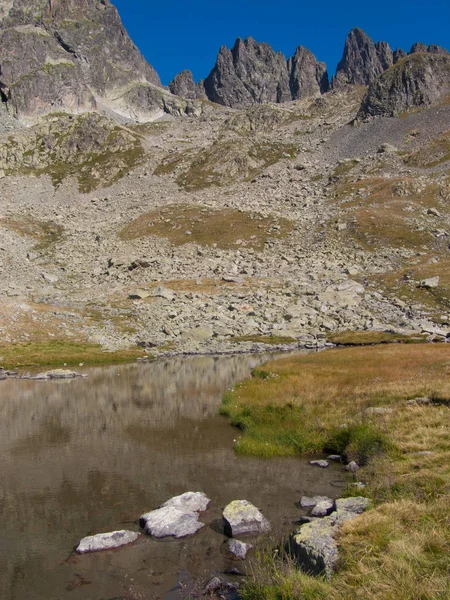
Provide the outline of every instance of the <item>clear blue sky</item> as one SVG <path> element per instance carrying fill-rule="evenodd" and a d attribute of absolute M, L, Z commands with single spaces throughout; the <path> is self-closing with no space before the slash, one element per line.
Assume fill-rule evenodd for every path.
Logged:
<path fill-rule="evenodd" d="M 196 80 L 207 76 L 213 66 L 220 46 L 224 44 L 231 47 L 237 37 L 253 36 L 257 41 L 269 42 L 275 50 L 279 50 L 289 57 L 300 44 L 308 48 L 321 60 L 327 63 L 329 72 L 333 74 L 341 57 L 346 35 L 355 26 L 361 27 L 375 41 L 388 41 L 393 49 L 398 46 L 408 50 L 414 42 L 434 43 L 450 49 L 450 0 L 378 0 L 343 1 L 317 0 L 303 3 L 299 0 L 272 1 L 262 0 L 230 0 L 223 2 L 199 0 L 111 0 L 117 7 L 124 23 L 133 40 L 150 63 L 158 72 L 163 83 L 167 84 L 182 69 L 191 69 Z"/>

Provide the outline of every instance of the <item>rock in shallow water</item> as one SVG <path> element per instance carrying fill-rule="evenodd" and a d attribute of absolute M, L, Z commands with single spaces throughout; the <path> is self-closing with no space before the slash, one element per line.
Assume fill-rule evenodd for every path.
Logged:
<path fill-rule="evenodd" d="M 317 496 L 311 497 L 303 496 L 300 501 L 300 504 L 302 508 L 312 508 L 314 507 L 321 502 L 326 501 L 332 501 L 329 497 L 323 496 Z"/>
<path fill-rule="evenodd" d="M 311 512 L 311 516 L 319 517 L 323 517 L 329 515 L 333 511 L 334 507 L 334 501 L 330 500 L 323 500 L 316 505 Z"/>
<path fill-rule="evenodd" d="M 73 379 L 79 377 L 86 377 L 86 375 L 82 374 L 66 369 L 55 369 L 49 371 L 38 374 L 33 379 L 43 380 L 62 379 Z"/>
<path fill-rule="evenodd" d="M 329 464 L 326 460 L 314 460 L 309 463 L 313 466 L 317 466 L 322 468 L 326 468 L 330 465 Z"/>
<path fill-rule="evenodd" d="M 240 560 L 244 560 L 249 550 L 250 550 L 254 547 L 250 544 L 248 544 L 238 540 L 233 539 L 229 539 L 226 543 L 226 548 L 228 553 L 232 555 L 233 558 Z"/>
<path fill-rule="evenodd" d="M 204 493 L 200 492 L 188 492 L 169 500 L 158 509 L 144 514 L 140 518 L 140 523 L 144 530 L 147 534 L 157 538 L 170 537 L 180 538 L 192 535 L 205 526 L 199 520 L 199 512 L 205 511 L 210 501 Z"/>
<path fill-rule="evenodd" d="M 127 531 L 125 530 L 115 531 L 115 532 L 99 534 L 83 538 L 76 549 L 77 553 L 82 554 L 99 551 L 115 549 L 134 542 L 139 538 L 141 534 L 137 532 Z"/>
<path fill-rule="evenodd" d="M 270 525 L 259 509 L 249 502 L 245 500 L 235 500 L 226 506 L 223 512 L 224 528 L 225 534 L 231 537 L 242 534 L 250 533 L 259 534 L 264 533 L 270 530 Z"/>

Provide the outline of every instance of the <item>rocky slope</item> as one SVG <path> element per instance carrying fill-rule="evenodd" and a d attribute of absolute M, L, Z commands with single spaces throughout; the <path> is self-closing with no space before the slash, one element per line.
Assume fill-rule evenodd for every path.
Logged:
<path fill-rule="evenodd" d="M 0 31 L 3 40 L 16 40 L 11 47 L 1 46 L 3 94 L 10 113 L 0 110 L 0 265 L 1 351 L 8 342 L 90 341 L 111 349 L 141 345 L 149 353 L 230 351 L 258 349 L 265 343 L 319 346 L 333 333 L 345 330 L 392 331 L 445 339 L 450 329 L 449 204 L 450 153 L 449 56 L 434 51 L 392 56 L 393 63 L 368 88 L 347 83 L 325 93 L 326 71 L 306 49 L 300 47 L 291 61 L 252 40 L 240 41 L 232 51 L 222 49 L 220 67 L 208 84 L 221 95 L 222 106 L 205 100 L 189 72 L 177 77 L 170 88 L 189 97 L 185 100 L 162 88 L 149 66 L 142 65 L 144 82 L 111 100 L 112 89 L 129 80 L 125 63 L 139 68 L 141 58 L 124 37 L 116 80 L 107 76 L 110 65 L 73 24 L 80 6 L 92 16 L 91 31 L 110 22 L 112 41 L 121 22 L 110 3 L 83 0 L 45 3 L 43 14 L 25 10 L 27 2 L 16 0 Z M 348 73 L 355 77 L 384 69 L 392 60 L 387 45 L 371 43 L 361 36 L 360 52 L 348 52 Z M 153 93 L 164 105 L 152 104 L 154 123 L 138 124 L 129 121 L 149 114 L 148 99 Z M 26 128 L 11 111 L 35 118 Z M 55 101 L 61 111 L 37 118 L 37 113 L 53 110 Z M 53 68 L 63 65 L 57 78 Z"/>

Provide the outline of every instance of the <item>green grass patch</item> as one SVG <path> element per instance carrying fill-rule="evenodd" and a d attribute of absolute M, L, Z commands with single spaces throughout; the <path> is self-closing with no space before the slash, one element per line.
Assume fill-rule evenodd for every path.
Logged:
<path fill-rule="evenodd" d="M 426 335 L 415 335 L 413 336 L 397 333 L 378 331 L 345 331 L 332 334 L 328 336 L 328 341 L 337 345 L 344 346 L 359 346 L 394 343 L 422 343 L 426 341 Z"/>
<path fill-rule="evenodd" d="M 236 448 L 241 453 L 262 456 L 285 455 L 323 450 L 343 454 L 363 466 L 357 477 L 368 485 L 362 493 L 372 498 L 374 507 L 354 521 L 345 524 L 339 534 L 340 558 L 337 572 L 330 583 L 300 572 L 293 560 L 285 555 L 283 543 L 260 549 L 249 565 L 249 576 L 241 592 L 241 597 L 250 600 L 295 600 L 299 599 L 356 600 L 367 598 L 378 600 L 443 600 L 450 597 L 450 582 L 448 578 L 448 551 L 450 547 L 450 521 L 448 515 L 448 498 L 450 494 L 450 349 L 447 345 L 413 344 L 388 344 L 384 345 L 339 349 L 306 355 L 292 356 L 271 362 L 255 371 L 252 377 L 225 394 L 222 411 L 241 432 Z M 411 399 L 423 396 L 438 400 L 429 404 L 409 403 Z M 374 407 L 391 409 L 382 413 L 367 410 Z"/>
<path fill-rule="evenodd" d="M 142 350 L 138 348 L 111 352 L 105 352 L 99 345 L 61 340 L 55 340 L 46 342 L 34 342 L 15 344 L 0 344 L 0 366 L 9 369 L 39 366 L 61 366 L 65 363 L 69 366 L 75 366 L 81 363 L 88 365 L 102 365 L 122 363 L 135 360 L 144 354 Z"/>
<path fill-rule="evenodd" d="M 225 249 L 236 249 L 240 247 L 248 247 L 259 250 L 263 250 L 267 241 L 285 238 L 294 228 L 294 223 L 283 218 L 265 217 L 259 214 L 232 209 L 216 210 L 189 204 L 184 205 L 176 204 L 159 208 L 141 216 L 125 226 L 119 233 L 120 240 L 128 241 L 152 235 L 168 239 L 175 246 L 191 243 L 207 246 L 215 246 Z"/>

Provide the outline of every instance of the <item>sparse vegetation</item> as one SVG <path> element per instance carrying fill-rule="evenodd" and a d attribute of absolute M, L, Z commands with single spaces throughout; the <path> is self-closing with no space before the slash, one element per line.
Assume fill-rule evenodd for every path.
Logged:
<path fill-rule="evenodd" d="M 441 137 L 431 142 L 419 150 L 410 154 L 405 157 L 404 161 L 408 166 L 428 168 L 432 168 L 450 161 L 450 131 Z"/>
<path fill-rule="evenodd" d="M 173 244 L 177 246 L 189 243 L 195 243 L 201 245 L 214 245 L 220 248 L 230 248 L 249 247 L 263 251 L 266 242 L 272 239 L 279 239 L 287 236 L 293 230 L 293 223 L 286 219 L 270 218 L 248 212 L 230 209 L 216 210 L 193 205 L 169 205 L 155 210 L 139 217 L 127 225 L 120 231 L 119 235 L 122 240 L 131 240 L 151 235 L 166 238 Z"/>
<path fill-rule="evenodd" d="M 103 351 L 101 346 L 94 344 L 55 339 L 50 341 L 32 342 L 16 344 L 0 344 L 0 365 L 9 369 L 39 366 L 61 366 L 65 363 L 69 366 L 75 366 L 81 363 L 89 365 L 115 364 L 134 360 L 143 356 L 143 350 L 138 348 L 111 352 Z"/>
<path fill-rule="evenodd" d="M 332 334 L 328 336 L 328 341 L 340 346 L 358 346 L 373 345 L 391 343 L 420 343 L 425 341 L 425 337 L 422 335 L 411 336 L 403 334 L 381 331 L 370 331 L 345 331 Z"/>
<path fill-rule="evenodd" d="M 450 348 L 446 345 L 412 345 L 394 344 L 362 348 L 348 348 L 303 356 L 289 357 L 268 364 L 224 397 L 223 411 L 242 432 L 237 444 L 237 452 L 262 456 L 324 450 L 342 453 L 366 466 L 357 476 L 368 484 L 363 493 L 374 500 L 375 508 L 343 527 L 339 537 L 341 555 L 338 572 L 330 583 L 303 574 L 284 555 L 281 548 L 262 551 L 254 559 L 242 596 L 245 600 L 310 599 L 355 600 L 364 597 L 380 600 L 435 600 L 449 597 L 448 552 L 450 545 L 450 525 L 447 508 L 450 485 L 450 465 L 449 372 Z M 418 397 L 427 397 L 432 400 L 426 405 L 407 401 Z M 390 412 L 376 414 L 366 410 L 371 407 L 389 408 Z"/>
<path fill-rule="evenodd" d="M 30 217 L 26 217 L 14 218 L 6 217 L 0 219 L 0 226 L 10 229 L 18 234 L 32 238 L 36 241 L 35 250 L 46 250 L 50 248 L 61 239 L 64 233 L 64 229 L 62 225 L 57 224 L 51 221 L 43 221 L 35 220 Z"/>
<path fill-rule="evenodd" d="M 236 343 L 243 343 L 248 342 L 259 343 L 269 345 L 275 345 L 294 344 L 298 341 L 296 339 L 291 337 L 275 336 L 253 335 L 247 335 L 243 336 L 237 336 L 230 339 L 231 342 Z"/>

